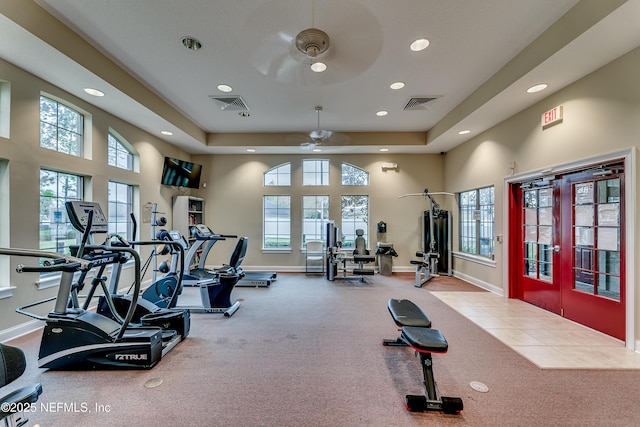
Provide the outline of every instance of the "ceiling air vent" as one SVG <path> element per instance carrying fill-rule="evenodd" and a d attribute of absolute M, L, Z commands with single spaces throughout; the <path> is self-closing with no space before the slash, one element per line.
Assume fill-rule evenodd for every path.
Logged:
<path fill-rule="evenodd" d="M 426 96 L 422 97 L 413 97 L 408 100 L 403 108 L 403 112 L 404 111 L 427 110 L 429 108 L 430 104 L 439 98 L 438 96 Z"/>
<path fill-rule="evenodd" d="M 239 97 L 222 97 L 210 96 L 210 97 L 222 111 L 247 111 L 249 110 L 247 106 L 243 100 Z"/>

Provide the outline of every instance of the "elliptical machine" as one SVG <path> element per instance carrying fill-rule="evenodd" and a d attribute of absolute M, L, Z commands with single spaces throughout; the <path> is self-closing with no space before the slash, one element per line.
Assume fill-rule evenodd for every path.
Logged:
<path fill-rule="evenodd" d="M 100 248 L 112 253 L 92 259 L 84 259 L 46 251 L 12 248 L 0 248 L 0 254 L 7 255 L 33 257 L 46 259 L 43 263 L 36 266 L 18 265 L 16 269 L 19 273 L 26 272 L 50 273 L 61 272 L 61 277 L 57 296 L 16 308 L 17 312 L 46 322 L 41 341 L 38 359 L 40 368 L 59 369 L 150 369 L 161 360 L 163 353 L 162 332 L 159 327 L 130 327 L 140 288 L 140 259 L 137 252 L 127 247 L 94 246 L 90 248 L 86 246 L 89 231 L 85 231 L 78 252 L 83 253 L 85 248 L 93 250 Z M 78 288 L 74 284 L 74 275 L 78 272 L 87 272 L 106 263 L 112 262 L 122 252 L 128 253 L 134 263 L 134 291 L 130 308 L 121 323 L 100 314 L 84 309 L 76 304 Z M 26 309 L 52 301 L 56 301 L 53 310 L 44 316 L 26 311 Z M 94 212 L 90 210 L 85 219 L 89 230 Z"/>
<path fill-rule="evenodd" d="M 97 312 L 121 323 L 132 304 L 132 295 L 118 293 L 118 287 L 120 280 L 123 264 L 129 261 L 129 257 L 117 251 L 118 256 L 110 263 L 101 264 L 91 283 L 83 308 L 87 310 L 98 286 L 103 292 L 98 301 Z M 165 307 L 160 307 L 143 298 L 139 298 L 134 305 L 135 309 L 131 321 L 132 326 L 157 326 L 163 330 L 163 355 L 179 342 L 188 336 L 190 328 L 190 313 L 186 310 L 172 310 Z M 88 235 L 88 240 L 93 243 L 93 234 L 107 234 L 106 242 L 112 247 L 129 247 L 133 249 L 134 245 L 156 244 L 158 242 L 129 242 L 116 234 L 108 234 L 108 224 L 100 205 L 94 202 L 80 201 L 72 201 L 64 203 L 71 223 L 79 232 Z M 100 246 L 95 249 L 85 245 L 83 253 L 76 254 L 85 258 L 89 257 L 104 256 L 107 252 Z M 108 286 L 105 272 L 107 265 L 112 267 Z M 86 272 L 82 272 L 77 287 L 83 286 Z M 86 219 L 89 212 L 93 212 L 93 220 L 91 225 L 87 224 Z M 71 246 L 72 251 L 78 251 L 78 247 Z M 134 221 L 134 237 L 136 225 Z M 75 300 L 75 306 L 80 304 Z"/>

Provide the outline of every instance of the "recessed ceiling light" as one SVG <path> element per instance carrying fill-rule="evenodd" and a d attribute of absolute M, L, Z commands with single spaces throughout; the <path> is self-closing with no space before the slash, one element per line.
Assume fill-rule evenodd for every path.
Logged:
<path fill-rule="evenodd" d="M 246 148 L 246 151 L 251 153 L 256 152 L 256 150 L 252 148 L 248 148 L 247 150 Z"/>
<path fill-rule="evenodd" d="M 418 39 L 414 41 L 410 44 L 410 49 L 413 51 L 421 51 L 427 48 L 430 44 L 429 40 L 425 39 L 421 38 L 423 39 Z"/>
<path fill-rule="evenodd" d="M 104 92 L 101 91 L 97 89 L 91 88 L 84 88 L 84 91 L 88 94 L 93 96 L 100 97 L 104 96 Z"/>
<path fill-rule="evenodd" d="M 547 88 L 549 86 L 545 83 L 540 83 L 542 84 L 537 84 L 528 88 L 526 91 L 528 93 L 534 93 L 539 92 Z"/>
<path fill-rule="evenodd" d="M 387 148 L 380 148 L 379 151 L 382 152 L 387 152 L 390 150 Z"/>
<path fill-rule="evenodd" d="M 459 135 L 463 135 L 468 134 L 472 131 L 469 130 L 462 130 L 458 132 Z"/>
<path fill-rule="evenodd" d="M 315 148 L 311 151 L 316 152 L 320 152 L 323 150 L 319 148 Z"/>
<path fill-rule="evenodd" d="M 404 86 L 405 88 L 405 83 L 400 81 L 396 82 L 395 82 L 390 85 L 390 88 L 395 90 L 402 89 Z"/>
<path fill-rule="evenodd" d="M 233 90 L 231 86 L 224 84 L 219 84 L 217 87 L 218 90 L 222 92 L 230 92 Z"/>
<path fill-rule="evenodd" d="M 181 41 L 183 45 L 184 46 L 188 49 L 195 51 L 196 51 L 202 48 L 202 45 L 200 41 L 192 37 L 183 37 Z"/>
<path fill-rule="evenodd" d="M 322 72 L 326 70 L 327 69 L 327 65 L 325 63 L 321 62 L 316 62 L 312 64 L 311 65 L 311 69 L 315 72 Z"/>
<path fill-rule="evenodd" d="M 388 113 L 389 112 L 385 110 L 381 110 L 377 112 L 376 111 L 376 115 L 380 117 L 386 116 Z"/>
<path fill-rule="evenodd" d="M 169 131 L 164 130 L 163 129 L 160 133 L 164 135 L 169 136 L 173 135 L 173 133 Z"/>

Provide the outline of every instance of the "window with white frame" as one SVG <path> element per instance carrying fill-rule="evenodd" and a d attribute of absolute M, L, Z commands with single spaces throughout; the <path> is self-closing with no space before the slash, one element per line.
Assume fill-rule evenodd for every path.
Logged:
<path fill-rule="evenodd" d="M 270 169 L 264 173 L 264 178 L 263 182 L 264 186 L 291 186 L 291 163 L 284 163 Z"/>
<path fill-rule="evenodd" d="M 135 236 L 132 235 L 132 225 L 130 215 L 133 211 L 133 185 L 109 181 L 108 186 L 108 232 L 111 234 L 117 234 L 126 240 L 133 240 Z"/>
<path fill-rule="evenodd" d="M 302 164 L 303 186 L 329 186 L 329 160 L 303 160 Z"/>
<path fill-rule="evenodd" d="M 342 186 L 369 186 L 369 173 L 361 168 L 346 163 L 342 163 Z"/>
<path fill-rule="evenodd" d="M 263 198 L 263 247 L 266 249 L 282 249 L 291 247 L 291 219 L 290 215 L 291 211 L 290 196 L 286 195 L 265 195 Z"/>
<path fill-rule="evenodd" d="M 494 258 L 494 186 L 482 188 L 459 193 L 460 221 L 460 251 L 466 253 L 483 256 L 492 259 Z"/>
<path fill-rule="evenodd" d="M 132 171 L 134 166 L 133 161 L 134 157 L 132 152 L 127 147 L 123 141 L 111 132 L 108 135 L 108 165 Z"/>
<path fill-rule="evenodd" d="M 302 196 L 302 246 L 304 247 L 308 241 L 319 240 L 324 240 L 326 224 L 329 218 L 329 195 L 310 195 L 308 196 Z"/>
<path fill-rule="evenodd" d="M 40 250 L 69 254 L 69 245 L 77 243 L 80 236 L 69 221 L 64 202 L 83 199 L 83 176 L 44 169 L 40 169 L 40 209 L 39 230 Z"/>
<path fill-rule="evenodd" d="M 82 156 L 84 116 L 79 112 L 68 106 L 45 96 L 40 96 L 40 146 L 45 148 L 75 156 Z"/>
<path fill-rule="evenodd" d="M 369 203 L 369 195 L 343 195 L 341 198 L 341 222 L 342 248 L 355 248 L 356 230 L 361 229 L 365 232 L 363 236 L 368 244 L 368 225 Z"/>

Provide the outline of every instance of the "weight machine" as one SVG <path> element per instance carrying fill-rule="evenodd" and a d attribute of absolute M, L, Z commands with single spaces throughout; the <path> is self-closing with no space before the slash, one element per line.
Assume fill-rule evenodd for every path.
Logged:
<path fill-rule="evenodd" d="M 364 283 L 364 275 L 374 275 L 374 270 L 369 268 L 365 268 L 365 264 L 375 261 L 375 256 L 369 254 L 365 247 L 365 243 L 360 233 L 363 230 L 355 230 L 359 237 L 355 241 L 361 240 L 361 243 L 356 242 L 356 248 L 351 255 L 341 251 L 342 245 L 340 237 L 340 228 L 336 227 L 334 221 L 328 221 L 326 225 L 326 245 L 327 249 L 326 258 L 326 279 L 332 281 L 337 278 L 346 280 L 353 279 L 358 279 Z M 351 262 L 357 264 L 357 268 L 353 268 L 352 275 L 347 275 L 347 262 Z M 337 275 L 341 269 L 343 275 Z M 362 245 L 362 248 L 357 247 Z"/>
<path fill-rule="evenodd" d="M 452 222 L 451 211 L 443 210 L 433 197 L 435 195 L 443 195 L 454 196 L 454 193 L 442 192 L 431 192 L 426 188 L 422 193 L 405 194 L 398 198 L 417 196 L 425 197 L 429 205 L 427 210 L 423 212 L 421 217 L 422 233 L 421 242 L 422 250 L 415 253 L 417 257 L 422 258 L 418 260 L 412 260 L 411 264 L 416 265 L 415 282 L 415 287 L 421 287 L 432 278 L 440 276 L 441 274 L 452 275 Z"/>

